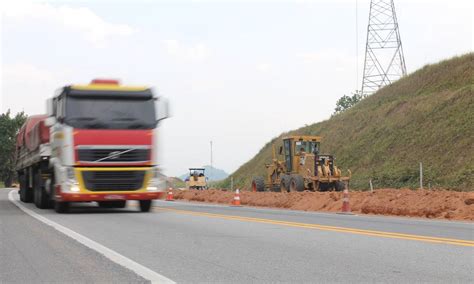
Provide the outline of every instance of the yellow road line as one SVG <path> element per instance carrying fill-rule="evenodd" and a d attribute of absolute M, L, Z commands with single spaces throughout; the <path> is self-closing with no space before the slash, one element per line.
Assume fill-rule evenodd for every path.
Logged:
<path fill-rule="evenodd" d="M 284 221 L 240 216 L 209 213 L 175 209 L 171 208 L 157 207 L 153 208 L 159 211 L 167 211 L 196 216 L 202 216 L 230 220 L 245 221 L 249 222 L 270 224 L 301 228 L 314 229 L 327 231 L 331 231 L 364 235 L 400 239 L 411 240 L 435 243 L 439 243 L 470 247 L 474 247 L 474 241 L 446 238 L 434 237 L 418 235 L 406 234 L 389 232 L 358 229 L 354 228 L 330 226 L 315 224 L 292 222 Z"/>

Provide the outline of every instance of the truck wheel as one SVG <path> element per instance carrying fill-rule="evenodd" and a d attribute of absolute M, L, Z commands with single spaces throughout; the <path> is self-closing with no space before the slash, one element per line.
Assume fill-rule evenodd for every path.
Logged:
<path fill-rule="evenodd" d="M 280 188 L 280 192 L 289 192 L 289 188 L 290 182 L 291 179 L 289 175 L 285 174 L 284 173 L 281 177 Z"/>
<path fill-rule="evenodd" d="M 252 191 L 255 192 L 263 192 L 265 190 L 265 186 L 264 179 L 261 177 L 254 177 L 252 181 Z"/>
<path fill-rule="evenodd" d="M 125 208 L 126 204 L 126 201 L 124 200 L 120 200 L 116 201 L 104 201 L 98 202 L 99 206 L 99 207 L 104 208 Z"/>
<path fill-rule="evenodd" d="M 33 202 L 34 197 L 33 190 L 28 187 L 28 176 L 26 175 L 22 175 L 20 179 L 20 200 L 25 203 L 29 203 Z"/>
<path fill-rule="evenodd" d="M 69 211 L 70 204 L 69 202 L 65 202 L 55 201 L 54 206 L 55 212 L 60 213 L 68 213 Z"/>
<path fill-rule="evenodd" d="M 19 177 L 20 191 L 19 189 L 20 201 L 27 203 L 26 202 L 26 176 L 24 175 L 20 175 Z"/>
<path fill-rule="evenodd" d="M 290 191 L 296 191 L 300 192 L 304 191 L 305 188 L 304 181 L 303 177 L 300 175 L 291 175 L 290 187 Z"/>
<path fill-rule="evenodd" d="M 335 190 L 338 191 L 343 191 L 345 188 L 345 183 L 341 181 L 336 181 L 335 186 Z"/>
<path fill-rule="evenodd" d="M 37 170 L 34 176 L 33 190 L 34 194 L 34 202 L 37 208 L 41 209 L 45 209 L 49 207 L 50 202 L 47 194 L 45 191 L 41 178 L 41 172 Z"/>
<path fill-rule="evenodd" d="M 151 208 L 152 200 L 141 200 L 139 201 L 140 211 L 143 212 L 149 212 Z"/>

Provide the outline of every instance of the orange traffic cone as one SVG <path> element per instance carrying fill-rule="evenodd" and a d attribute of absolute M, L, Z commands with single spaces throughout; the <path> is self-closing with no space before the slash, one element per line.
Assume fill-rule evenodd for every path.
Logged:
<path fill-rule="evenodd" d="M 239 206 L 241 206 L 240 197 L 240 193 L 239 189 L 236 189 L 235 193 L 231 206 L 241 207 Z"/>
<path fill-rule="evenodd" d="M 342 210 L 340 213 L 340 214 L 353 215 L 353 213 L 351 212 L 349 200 L 349 191 L 346 184 L 345 188 L 343 192 L 343 199 Z"/>
<path fill-rule="evenodd" d="M 171 187 L 170 186 L 166 199 L 166 201 L 174 201 L 173 192 Z"/>

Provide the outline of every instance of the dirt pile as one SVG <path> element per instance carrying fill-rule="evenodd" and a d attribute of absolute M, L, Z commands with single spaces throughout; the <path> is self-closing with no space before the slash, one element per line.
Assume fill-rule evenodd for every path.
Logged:
<path fill-rule="evenodd" d="M 360 214 L 371 214 L 403 216 L 474 221 L 474 192 L 459 192 L 444 190 L 429 190 L 391 189 L 380 189 L 373 192 L 361 191 L 350 192 L 350 204 L 352 212 Z M 342 192 L 297 192 L 287 193 L 265 192 L 254 192 L 242 191 L 241 196 L 241 201 L 243 205 L 263 207 L 282 208 L 295 210 L 337 212 L 341 210 L 342 204 Z M 217 190 L 197 191 L 191 190 L 189 191 L 174 191 L 175 199 L 212 203 L 229 204 L 233 200 L 234 192 Z"/>

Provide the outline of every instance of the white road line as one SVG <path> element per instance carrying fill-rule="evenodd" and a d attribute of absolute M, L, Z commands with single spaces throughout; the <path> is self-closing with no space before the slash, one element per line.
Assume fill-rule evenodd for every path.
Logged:
<path fill-rule="evenodd" d="M 17 198 L 14 197 L 15 190 L 10 191 L 8 196 L 10 201 L 23 211 L 34 218 L 50 226 L 71 238 L 103 255 L 112 261 L 134 272 L 140 276 L 154 283 L 176 283 L 165 276 L 161 275 L 150 269 L 108 248 L 80 234 L 57 223 L 48 219 L 29 209 L 19 202 Z"/>

